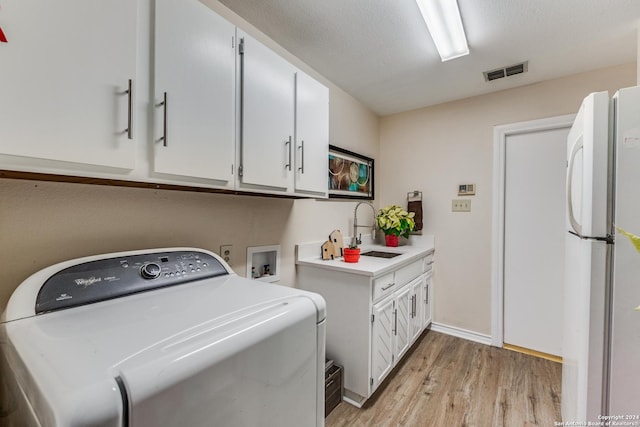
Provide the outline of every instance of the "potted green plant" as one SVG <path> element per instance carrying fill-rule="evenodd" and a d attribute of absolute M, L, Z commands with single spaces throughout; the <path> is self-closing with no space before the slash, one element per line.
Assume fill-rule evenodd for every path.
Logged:
<path fill-rule="evenodd" d="M 389 205 L 379 210 L 376 220 L 378 227 L 385 235 L 385 241 L 387 246 L 393 247 L 397 247 L 400 236 L 408 238 L 409 232 L 413 230 L 415 226 L 414 216 L 413 212 L 409 213 L 404 209 L 396 205 Z"/>
<path fill-rule="evenodd" d="M 352 263 L 356 263 L 359 261 L 360 257 L 360 249 L 357 244 L 352 242 L 349 246 L 348 248 L 343 248 L 343 258 L 345 262 Z"/>

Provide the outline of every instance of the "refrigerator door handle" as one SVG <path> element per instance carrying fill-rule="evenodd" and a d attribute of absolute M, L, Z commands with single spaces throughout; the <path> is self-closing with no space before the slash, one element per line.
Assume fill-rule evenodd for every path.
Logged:
<path fill-rule="evenodd" d="M 582 236 L 582 228 L 575 218 L 573 210 L 572 188 L 573 172 L 575 158 L 578 152 L 583 149 L 583 142 L 581 137 L 574 145 L 569 159 L 567 177 L 567 205 L 569 221 L 573 229 L 578 235 Z"/>

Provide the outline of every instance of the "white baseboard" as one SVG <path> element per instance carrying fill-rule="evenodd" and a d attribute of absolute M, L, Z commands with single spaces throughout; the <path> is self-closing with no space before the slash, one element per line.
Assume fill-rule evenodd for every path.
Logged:
<path fill-rule="evenodd" d="M 434 322 L 432 322 L 431 326 L 431 330 L 437 332 L 476 342 L 487 345 L 492 345 L 492 339 L 490 335 L 482 334 L 464 329 L 452 326 L 442 324 Z"/>

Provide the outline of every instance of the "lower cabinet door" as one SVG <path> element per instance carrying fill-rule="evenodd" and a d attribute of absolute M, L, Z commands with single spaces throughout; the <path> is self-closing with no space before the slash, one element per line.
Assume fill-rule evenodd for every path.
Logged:
<path fill-rule="evenodd" d="M 371 371 L 372 378 L 370 394 L 376 389 L 392 369 L 394 362 L 395 312 L 395 300 L 392 296 L 376 304 L 372 307 L 373 321 L 372 329 L 371 352 L 372 361 L 371 365 L 372 373 Z"/>
<path fill-rule="evenodd" d="M 424 326 L 424 315 L 423 292 L 424 276 L 422 276 L 411 283 L 411 323 L 411 344 L 420 336 Z"/>
<path fill-rule="evenodd" d="M 422 297 L 423 310 L 422 312 L 423 328 L 425 328 L 432 323 L 432 318 L 432 288 L 433 278 L 432 273 L 428 272 L 424 277 L 422 283 L 423 288 Z"/>
<path fill-rule="evenodd" d="M 411 300 L 412 290 L 411 286 L 406 286 L 396 294 L 396 307 L 395 344 L 395 356 L 396 360 L 401 358 L 411 345 L 411 321 L 412 307 Z"/>

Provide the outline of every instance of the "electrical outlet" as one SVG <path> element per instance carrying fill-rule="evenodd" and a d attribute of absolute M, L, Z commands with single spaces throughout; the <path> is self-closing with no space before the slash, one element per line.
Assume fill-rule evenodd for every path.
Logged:
<path fill-rule="evenodd" d="M 227 264 L 231 265 L 233 261 L 233 258 L 232 245 L 221 245 L 220 248 L 220 255 Z"/>
<path fill-rule="evenodd" d="M 455 212 L 470 212 L 471 210 L 471 200 L 467 199 L 453 199 L 452 202 L 452 211 Z"/>

